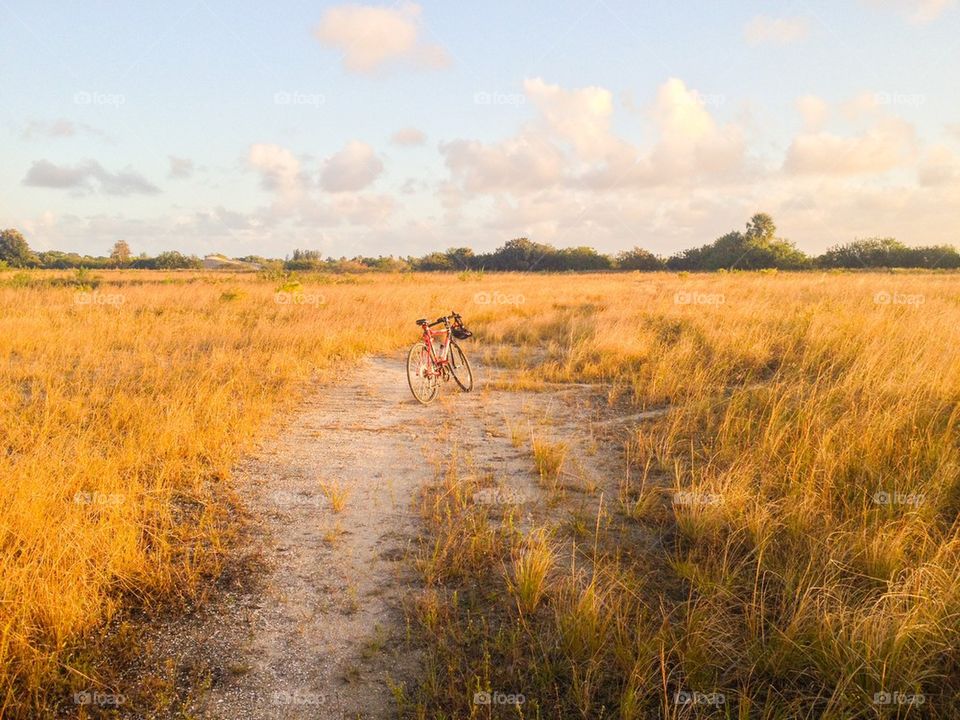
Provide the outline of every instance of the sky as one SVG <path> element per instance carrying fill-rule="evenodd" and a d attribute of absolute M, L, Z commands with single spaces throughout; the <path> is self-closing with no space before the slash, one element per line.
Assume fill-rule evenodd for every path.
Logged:
<path fill-rule="evenodd" d="M 103 255 L 121 238 L 137 253 L 175 249 L 194 254 L 286 256 L 299 247 L 332 256 L 420 254 L 462 245 L 488 251 L 518 236 L 563 247 L 588 245 L 611 254 L 637 245 L 662 255 L 709 242 L 761 211 L 773 214 L 780 234 L 811 254 L 861 237 L 895 237 L 909 244 L 960 244 L 960 8 L 958 0 L 809 0 L 802 2 L 645 2 L 629 0 L 350 3 L 169 0 L 163 3 L 115 3 L 104 0 L 0 0 L 0 227 L 18 227 L 35 250 L 57 249 Z"/>

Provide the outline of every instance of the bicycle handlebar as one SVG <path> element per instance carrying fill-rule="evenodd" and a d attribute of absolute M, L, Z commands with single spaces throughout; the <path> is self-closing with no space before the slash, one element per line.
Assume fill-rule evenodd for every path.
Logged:
<path fill-rule="evenodd" d="M 451 317 L 456 324 L 462 324 L 462 319 L 461 315 L 451 310 L 451 314 L 448 316 L 443 316 L 439 318 L 433 322 L 428 324 L 428 327 L 432 327 L 441 324 L 449 324 Z"/>

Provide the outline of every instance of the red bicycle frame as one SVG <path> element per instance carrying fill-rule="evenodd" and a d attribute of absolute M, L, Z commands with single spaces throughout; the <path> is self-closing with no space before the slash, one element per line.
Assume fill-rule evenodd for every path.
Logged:
<path fill-rule="evenodd" d="M 423 325 L 423 334 L 422 338 L 427 347 L 433 366 L 439 368 L 449 364 L 449 350 L 452 337 L 452 331 L 448 324 L 437 330 L 433 330 L 427 325 Z M 435 352 L 433 339 L 443 336 L 439 354 Z"/>

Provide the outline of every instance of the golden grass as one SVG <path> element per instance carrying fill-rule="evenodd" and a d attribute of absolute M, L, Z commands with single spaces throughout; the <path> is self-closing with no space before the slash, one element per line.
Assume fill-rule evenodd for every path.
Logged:
<path fill-rule="evenodd" d="M 614 398 L 626 391 L 639 409 L 670 405 L 672 411 L 639 427 L 629 445 L 630 474 L 615 484 L 619 519 L 599 528 L 595 551 L 545 585 L 537 604 L 555 611 L 521 621 L 494 588 L 511 589 L 511 574 L 459 586 L 460 620 L 441 627 L 436 649 L 450 670 L 430 678 L 421 709 L 435 700 L 466 715 L 472 708 L 455 690 L 465 677 L 480 676 L 486 685 L 522 691 L 528 696 L 527 715 L 685 717 L 700 711 L 776 717 L 872 717 L 905 712 L 891 697 L 913 698 L 912 717 L 955 717 L 960 689 L 960 442 L 960 300 L 956 276 L 930 274 L 735 275 L 583 278 L 575 298 L 559 289 L 548 310 L 539 303 L 534 279 L 517 285 L 529 300 L 521 312 L 484 327 L 484 339 L 495 346 L 538 348 L 539 353 L 490 351 L 531 381 L 607 383 Z M 490 621 L 470 651 L 445 655 L 443 649 L 480 612 Z M 556 477 L 563 462 L 552 444 L 535 440 L 531 449 L 542 478 Z M 467 508 L 456 524 L 490 530 Z M 682 700 L 721 702 L 723 706 L 691 707 Z M 511 558 L 511 542 L 491 551 Z M 659 545 L 642 543 L 652 533 Z"/>
<path fill-rule="evenodd" d="M 232 464 L 253 438 L 295 404 L 306 381 L 350 367 L 361 355 L 398 348 L 415 340 L 417 316 L 466 309 L 475 289 L 455 278 L 431 279 L 435 295 L 425 296 L 416 278 L 303 277 L 302 286 L 250 276 L 232 276 L 209 273 L 99 272 L 80 287 L 69 273 L 0 271 L 0 577 L 0 714 L 31 714 L 75 690 L 88 688 L 90 669 L 72 665 L 68 658 L 77 646 L 88 646 L 121 604 L 152 605 L 189 591 L 203 573 L 216 571 Z"/>
<path fill-rule="evenodd" d="M 339 483 L 335 481 L 322 481 L 320 484 L 321 491 L 327 499 L 329 503 L 331 511 L 335 514 L 339 514 L 345 509 L 350 493 L 349 489 L 344 487 Z"/>
<path fill-rule="evenodd" d="M 671 412 L 639 427 L 629 445 L 631 477 L 614 479 L 619 511 L 570 571 L 548 573 L 519 607 L 508 589 L 516 578 L 517 538 L 499 532 L 484 508 L 469 501 L 479 487 L 450 476 L 423 502 L 428 543 L 418 562 L 429 589 L 430 631 L 451 644 L 422 700 L 467 715 L 475 709 L 460 696 L 473 682 L 523 692 L 547 716 L 684 716 L 676 692 L 723 693 L 730 712 L 782 717 L 868 717 L 897 710 L 874 704 L 874 693 L 924 694 L 913 716 L 951 717 L 960 693 L 960 448 L 960 302 L 957 276 L 944 274 L 586 275 L 571 283 L 524 275 L 304 277 L 295 282 L 208 273 L 100 272 L 77 288 L 68 274 L 0 272 L 0 689 L 0 714 L 30 716 L 55 709 L 69 691 L 86 688 L 96 668 L 76 655 L 124 605 L 161 605 L 197 586 L 222 554 L 230 468 L 249 443 L 293 407 L 311 378 L 331 377 L 363 354 L 398 349 L 416 338 L 412 319 L 458 309 L 478 336 L 473 351 L 514 370 L 523 383 L 593 383 L 643 409 L 671 405 Z M 556 483 L 567 453 L 533 438 L 537 468 Z M 524 296 L 523 305 L 487 305 L 474 302 L 478 291 Z M 480 625 L 460 624 L 465 610 L 488 612 L 504 603 Z M 521 567 L 534 589 L 540 566 Z M 636 539 L 641 531 L 660 540 L 650 548 Z M 455 606 L 438 588 L 458 589 Z"/>
<path fill-rule="evenodd" d="M 555 554 L 545 533 L 541 530 L 534 533 L 525 540 L 522 547 L 515 550 L 512 566 L 513 580 L 510 587 L 521 613 L 530 614 L 535 610 L 544 594 L 547 579 L 555 561 Z"/>
<path fill-rule="evenodd" d="M 533 459 L 542 484 L 547 487 L 555 489 L 557 487 L 568 451 L 567 443 L 554 442 L 540 438 L 534 438 L 531 444 Z"/>

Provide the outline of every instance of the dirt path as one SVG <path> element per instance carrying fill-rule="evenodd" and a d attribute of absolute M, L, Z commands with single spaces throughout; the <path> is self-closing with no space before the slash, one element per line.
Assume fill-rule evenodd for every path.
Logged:
<path fill-rule="evenodd" d="M 478 386 L 470 395 L 458 393 L 451 381 L 429 412 L 413 400 L 406 385 L 404 357 L 369 358 L 339 384 L 324 386 L 306 403 L 281 435 L 235 469 L 235 482 L 255 520 L 249 544 L 262 569 L 255 582 L 243 582 L 167 636 L 179 637 L 180 648 L 167 648 L 168 655 L 193 655 L 185 664 L 207 686 L 193 689 L 186 714 L 206 718 L 390 718 L 396 713 L 391 688 L 415 678 L 419 660 L 406 643 L 401 601 L 414 578 L 410 564 L 403 561 L 418 532 L 414 503 L 419 489 L 432 479 L 450 447 L 456 447 L 466 472 L 484 473 L 501 489 L 490 494 L 495 503 L 502 490 L 528 504 L 529 513 L 541 512 L 544 504 L 531 460 L 528 440 L 531 430 L 581 442 L 575 456 L 592 457 L 586 470 L 581 462 L 570 464 L 569 482 L 594 487 L 614 477 L 619 459 L 597 451 L 595 392 L 577 387 L 534 393 L 490 389 L 502 385 L 503 375 L 477 366 Z M 343 508 L 335 513 L 329 496 L 343 494 Z"/>
<path fill-rule="evenodd" d="M 401 560 L 416 528 L 410 503 L 421 484 L 430 478 L 433 470 L 416 453 L 430 430 L 429 417 L 411 398 L 400 362 L 379 358 L 364 361 L 355 373 L 311 397 L 282 435 L 235 470 L 235 480 L 258 524 L 254 531 L 266 572 L 258 591 L 238 599 L 230 616 L 218 618 L 227 669 L 215 681 L 198 709 L 208 718 L 384 717 L 392 707 L 388 682 L 401 682 L 415 661 L 388 651 L 403 637 L 399 601 L 405 579 Z M 341 499 L 343 508 L 335 513 L 330 497 Z"/>

